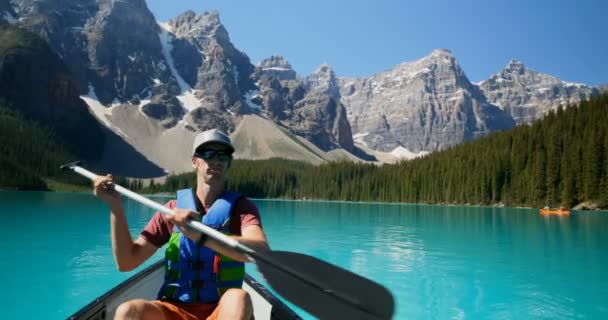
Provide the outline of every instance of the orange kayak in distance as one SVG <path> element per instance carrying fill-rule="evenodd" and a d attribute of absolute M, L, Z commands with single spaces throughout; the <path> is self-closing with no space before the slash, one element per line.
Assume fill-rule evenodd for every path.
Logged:
<path fill-rule="evenodd" d="M 568 215 L 570 214 L 570 210 L 564 209 L 540 209 L 540 214 L 551 215 Z"/>

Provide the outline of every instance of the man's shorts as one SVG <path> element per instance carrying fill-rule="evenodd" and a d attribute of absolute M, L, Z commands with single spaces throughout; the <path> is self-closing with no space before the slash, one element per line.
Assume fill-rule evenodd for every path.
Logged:
<path fill-rule="evenodd" d="M 196 304 L 185 304 L 166 301 L 155 300 L 157 301 L 152 301 L 162 309 L 166 320 L 216 320 L 218 315 L 218 303 Z"/>

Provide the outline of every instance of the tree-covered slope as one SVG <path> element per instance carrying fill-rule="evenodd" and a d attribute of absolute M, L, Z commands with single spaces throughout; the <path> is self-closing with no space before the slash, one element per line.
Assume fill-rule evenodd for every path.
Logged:
<path fill-rule="evenodd" d="M 0 189 L 37 190 L 44 190 L 48 188 L 46 180 L 50 179 L 62 181 L 69 183 L 79 182 L 78 179 L 60 174 L 59 166 L 73 158 L 66 150 L 64 146 L 57 140 L 54 132 L 31 121 L 26 120 L 16 112 L 0 105 Z"/>

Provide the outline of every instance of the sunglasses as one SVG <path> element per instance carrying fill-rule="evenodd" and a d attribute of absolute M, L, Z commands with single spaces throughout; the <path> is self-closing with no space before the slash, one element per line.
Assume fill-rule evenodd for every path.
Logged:
<path fill-rule="evenodd" d="M 216 158 L 222 161 L 228 161 L 232 159 L 232 155 L 229 153 L 224 151 L 210 150 L 204 150 L 202 151 L 197 151 L 195 154 L 196 157 L 206 160 L 210 160 L 211 159 Z"/>

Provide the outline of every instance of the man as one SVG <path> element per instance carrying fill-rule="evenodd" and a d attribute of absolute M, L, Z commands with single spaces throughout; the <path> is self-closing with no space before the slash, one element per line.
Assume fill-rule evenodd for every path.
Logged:
<path fill-rule="evenodd" d="M 170 217 L 157 212 L 135 241 L 131 237 L 120 196 L 112 187 L 112 176 L 100 176 L 94 180 L 94 190 L 96 195 L 110 206 L 111 214 L 111 237 L 114 257 L 119 271 L 132 271 L 155 253 L 157 249 L 168 243 L 165 256 L 165 280 L 156 301 L 132 300 L 121 304 L 116 311 L 115 319 L 139 319 L 162 320 L 185 319 L 251 319 L 253 313 L 251 299 L 241 287 L 244 274 L 243 262 L 248 261 L 246 256 L 186 226 L 189 219 L 194 219 L 223 232 L 247 246 L 260 249 L 268 249 L 266 237 L 262 228 L 258 210 L 253 202 L 241 195 L 225 191 L 226 173 L 230 166 L 234 149 L 228 136 L 215 128 L 198 134 L 194 141 L 192 163 L 197 179 L 196 191 L 189 189 L 177 191 L 177 199 L 165 204 L 174 211 Z"/>

